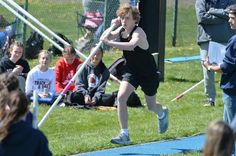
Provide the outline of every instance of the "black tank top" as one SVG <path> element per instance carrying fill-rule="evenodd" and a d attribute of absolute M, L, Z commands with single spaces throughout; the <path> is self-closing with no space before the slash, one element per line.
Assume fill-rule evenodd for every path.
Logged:
<path fill-rule="evenodd" d="M 147 48 L 147 50 L 145 50 L 143 49 L 138 46 L 136 46 L 133 51 L 123 50 L 123 55 L 126 61 L 126 68 L 127 72 L 130 72 L 135 75 L 140 77 L 151 76 L 154 74 L 156 74 L 157 70 L 155 61 L 152 55 Z M 120 41 L 123 42 L 128 42 L 132 39 L 132 35 L 138 26 L 135 26 L 133 30 L 131 32 L 128 38 L 122 38 L 122 32 L 126 31 L 125 30 L 123 27 L 120 31 Z"/>

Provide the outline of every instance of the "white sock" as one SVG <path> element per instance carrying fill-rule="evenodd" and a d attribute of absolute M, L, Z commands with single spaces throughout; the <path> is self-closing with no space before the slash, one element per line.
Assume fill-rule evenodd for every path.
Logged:
<path fill-rule="evenodd" d="M 123 133 L 127 136 L 129 136 L 129 130 L 127 129 L 121 129 L 121 133 Z"/>

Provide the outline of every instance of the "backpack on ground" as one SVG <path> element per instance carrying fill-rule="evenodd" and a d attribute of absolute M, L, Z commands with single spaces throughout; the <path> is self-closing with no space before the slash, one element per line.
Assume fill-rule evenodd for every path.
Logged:
<path fill-rule="evenodd" d="M 31 32 L 31 34 L 27 41 L 26 40 L 25 53 L 25 57 L 28 59 L 33 59 L 37 58 L 40 51 L 41 50 L 43 49 L 43 45 L 44 41 L 43 37 L 36 32 Z"/>
<path fill-rule="evenodd" d="M 124 69 L 126 62 L 124 57 L 121 57 L 119 58 L 112 63 L 108 68 L 109 72 L 114 76 L 120 80 L 122 80 L 122 75 L 123 75 L 125 71 L 125 67 Z"/>
<path fill-rule="evenodd" d="M 62 53 L 58 48 L 53 45 L 49 47 L 48 51 L 51 51 L 54 56 L 61 56 L 62 54 Z M 56 33 L 57 35 L 65 41 L 70 44 L 73 42 L 70 40 L 64 35 L 60 33 Z M 63 43 L 62 43 L 57 39 L 54 37 L 53 36 L 52 40 L 57 43 L 60 47 L 64 48 L 65 47 Z"/>

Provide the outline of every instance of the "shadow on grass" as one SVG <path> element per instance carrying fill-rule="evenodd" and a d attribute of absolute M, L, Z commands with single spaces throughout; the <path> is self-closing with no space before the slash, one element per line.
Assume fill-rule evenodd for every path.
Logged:
<path fill-rule="evenodd" d="M 197 81 L 199 80 L 191 80 L 183 78 L 169 77 L 168 76 L 167 80 L 181 82 L 187 82 L 196 83 L 200 81 L 202 80 Z"/>
<path fill-rule="evenodd" d="M 202 152 L 202 150 L 188 149 L 172 148 L 173 150 L 177 150 L 182 151 L 178 153 L 181 154 L 181 153 L 184 154 L 197 153 L 195 152 L 200 153 Z"/>
<path fill-rule="evenodd" d="M 182 154 L 197 153 L 195 152 L 200 153 L 203 151 L 201 150 L 187 149 L 172 148 L 173 150 L 177 150 L 181 152 L 175 154 Z M 140 156 L 138 155 L 147 156 L 162 156 L 159 154 L 152 154 L 138 153 L 123 153 L 119 155 L 130 156 L 132 155 L 133 156 Z"/>

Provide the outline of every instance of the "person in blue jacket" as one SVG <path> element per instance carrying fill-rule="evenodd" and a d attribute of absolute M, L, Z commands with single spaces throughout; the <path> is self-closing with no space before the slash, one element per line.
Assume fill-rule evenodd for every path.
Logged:
<path fill-rule="evenodd" d="M 1 90 L 0 103 L 0 119 L 1 123 L 0 130 L 0 156 L 14 156 L 18 155 L 27 156 L 51 156 L 52 154 L 48 147 L 48 141 L 45 135 L 39 130 L 34 128 L 24 121 L 29 110 L 29 102 L 26 96 L 22 91 L 18 90 L 10 92 L 6 89 L 5 89 L 3 85 L 0 85 Z"/>
<path fill-rule="evenodd" d="M 215 104 L 216 91 L 215 86 L 215 75 L 213 71 L 208 71 L 204 68 L 203 63 L 206 58 L 208 55 L 208 50 L 210 41 L 212 41 L 226 45 L 228 41 L 235 33 L 235 31 L 231 29 L 228 22 L 228 18 L 227 7 L 235 3 L 235 0 L 196 0 L 195 7 L 198 26 L 197 24 L 197 42 L 200 48 L 200 54 L 203 71 L 204 81 L 204 86 L 205 94 L 207 98 L 207 102 L 203 105 L 206 106 L 214 106 Z"/>
<path fill-rule="evenodd" d="M 204 65 L 208 71 L 218 72 L 222 73 L 221 78 L 220 86 L 223 91 L 224 111 L 224 121 L 228 123 L 229 124 L 231 123 L 236 112 L 236 35 L 235 35 L 230 38 L 230 39 L 226 47 L 226 51 L 225 56 L 223 60 L 223 63 L 219 65 L 210 65 L 208 61 L 204 61 Z M 235 4 L 233 5 L 232 5 L 228 8 L 229 12 L 229 23 L 231 27 L 231 29 L 236 29 L 236 4 Z"/>

